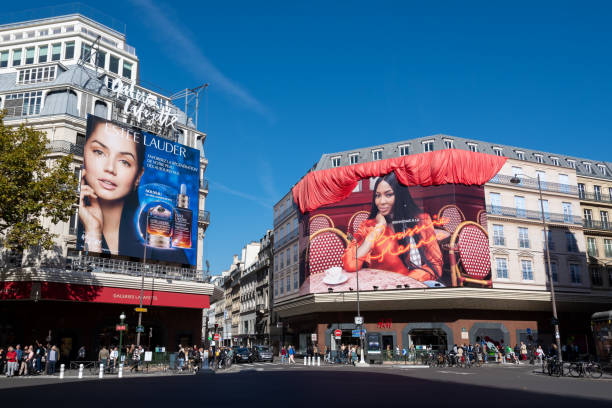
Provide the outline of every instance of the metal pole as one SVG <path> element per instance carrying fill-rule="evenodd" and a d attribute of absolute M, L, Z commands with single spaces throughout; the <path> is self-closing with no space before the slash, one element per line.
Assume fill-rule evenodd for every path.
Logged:
<path fill-rule="evenodd" d="M 552 275 L 548 239 L 548 233 L 543 204 L 543 203 L 540 174 L 537 175 L 540 202 L 540 206 L 543 226 L 544 230 L 545 250 L 547 263 L 548 275 L 550 286 L 552 307 L 553 317 L 555 321 L 554 324 L 555 337 L 557 348 L 557 354 L 559 362 L 562 362 L 562 358 L 559 327 L 558 322 L 554 284 Z"/>
<path fill-rule="evenodd" d="M 147 250 L 149 215 L 149 211 L 147 210 L 146 224 L 145 233 L 144 252 L 143 259 L 143 266 L 141 276 L 140 304 L 139 308 L 142 310 L 143 304 L 144 279 L 144 275 L 146 266 L 146 256 Z M 137 347 L 141 346 L 140 345 L 140 338 L 141 336 L 140 327 L 142 323 L 142 311 L 139 311 L 138 323 L 137 332 Z"/>
<path fill-rule="evenodd" d="M 359 283 L 359 271 L 357 251 L 357 241 L 356 240 L 355 254 L 356 278 L 357 300 L 357 313 L 358 317 L 361 317 L 360 310 L 360 306 Z M 363 330 L 363 326 L 362 319 L 360 319 L 359 331 L 360 345 L 360 364 L 365 364 L 364 357 L 364 353 Z"/>
<path fill-rule="evenodd" d="M 118 356 L 117 367 L 121 362 L 122 342 L 122 340 L 123 330 L 120 330 L 120 338 L 119 347 Z M 124 319 L 122 318 L 121 318 L 121 323 L 122 327 L 124 323 Z M 123 317 L 123 312 L 122 315 Z"/>

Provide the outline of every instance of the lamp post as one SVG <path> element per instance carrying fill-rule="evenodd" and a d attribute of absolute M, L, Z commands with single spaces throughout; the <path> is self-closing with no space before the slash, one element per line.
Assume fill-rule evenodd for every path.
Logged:
<path fill-rule="evenodd" d="M 558 315 L 557 314 L 555 291 L 551 268 L 549 244 L 548 239 L 548 229 L 545 216 L 543 202 L 541 183 L 540 175 L 537 173 L 537 179 L 540 203 L 541 216 L 544 233 L 544 241 L 547 266 L 547 270 L 550 286 L 553 319 L 554 319 L 553 323 L 555 334 L 555 339 L 557 347 L 557 353 L 558 361 L 562 363 L 562 358 L 560 338 Z M 521 183 L 521 179 L 515 174 L 510 180 L 510 182 L 517 185 Z M 526 176 L 532 179 L 534 178 Z"/>
<path fill-rule="evenodd" d="M 357 315 L 359 331 L 360 345 L 360 360 L 359 365 L 367 365 L 364 359 L 364 353 L 363 318 L 360 313 L 360 304 L 359 281 L 359 272 L 357 251 L 357 247 L 356 245 L 355 254 L 356 280 L 357 302 Z M 347 238 L 350 242 L 355 238 L 350 232 Z"/>
<path fill-rule="evenodd" d="M 146 215 L 146 222 L 144 246 L 143 263 L 142 271 L 141 276 L 141 281 L 139 309 L 138 323 L 137 330 L 137 343 L 136 347 L 139 348 L 140 344 L 141 331 L 142 319 L 143 297 L 144 287 L 144 277 L 146 266 L 147 245 L 148 241 L 148 236 L 149 214 L 149 210 L 147 210 Z"/>
<path fill-rule="evenodd" d="M 118 355 L 118 364 L 121 364 L 122 343 L 122 339 L 123 331 L 125 330 L 120 330 L 119 348 Z M 125 325 L 124 324 L 124 321 L 126 317 L 125 313 L 123 311 L 120 316 L 119 315 L 121 322 L 121 326 Z"/>

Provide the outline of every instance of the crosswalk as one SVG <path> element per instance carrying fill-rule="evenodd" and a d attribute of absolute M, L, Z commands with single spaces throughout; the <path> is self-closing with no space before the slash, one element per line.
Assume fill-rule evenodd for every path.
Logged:
<path fill-rule="evenodd" d="M 271 370 L 298 369 L 304 369 L 313 368 L 317 366 L 312 366 L 300 364 L 287 364 L 272 362 L 255 362 L 253 363 L 247 363 L 233 364 L 229 370 L 234 372 L 239 371 L 266 371 Z M 324 366 L 323 363 L 319 368 Z"/>

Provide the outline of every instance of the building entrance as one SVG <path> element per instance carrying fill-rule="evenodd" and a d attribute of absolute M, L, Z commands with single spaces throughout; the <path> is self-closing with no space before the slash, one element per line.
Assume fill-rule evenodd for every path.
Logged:
<path fill-rule="evenodd" d="M 412 346 L 424 346 L 431 347 L 435 351 L 446 351 L 448 348 L 447 335 L 443 330 L 439 329 L 414 329 L 409 332 L 410 344 Z"/>

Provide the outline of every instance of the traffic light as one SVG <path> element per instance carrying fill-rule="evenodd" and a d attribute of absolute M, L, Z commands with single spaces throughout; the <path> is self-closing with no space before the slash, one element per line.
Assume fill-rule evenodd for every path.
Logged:
<path fill-rule="evenodd" d="M 217 332 L 218 324 L 215 324 L 214 327 L 214 332 L 216 333 Z"/>

